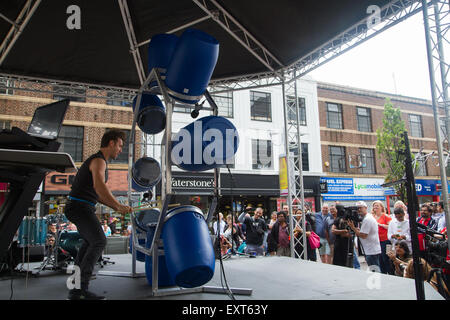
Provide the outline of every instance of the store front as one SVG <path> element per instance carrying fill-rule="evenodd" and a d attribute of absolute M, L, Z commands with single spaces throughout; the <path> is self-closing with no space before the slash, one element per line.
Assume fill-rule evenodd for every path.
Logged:
<path fill-rule="evenodd" d="M 218 211 L 226 215 L 232 212 L 240 213 L 244 207 L 250 205 L 254 207 L 262 206 L 264 210 L 264 217 L 268 219 L 271 212 L 277 210 L 277 200 L 279 197 L 279 181 L 277 175 L 265 175 L 237 174 L 221 173 L 220 179 L 221 193 L 218 204 Z M 176 193 L 174 202 L 183 205 L 194 205 L 198 207 L 206 214 L 212 201 L 214 190 L 214 178 L 212 173 L 197 173 L 172 171 L 172 190 Z M 158 198 L 161 194 L 161 185 L 158 183 L 156 194 Z"/>
<path fill-rule="evenodd" d="M 354 206 L 357 201 L 365 201 L 368 205 L 370 211 L 373 203 L 372 202 L 376 200 L 382 201 L 385 206 L 387 206 L 386 194 L 391 193 L 393 189 L 381 187 L 385 180 L 382 178 L 370 178 L 322 177 L 319 182 L 326 184 L 326 192 L 322 192 L 322 203 L 327 203 L 329 204 L 337 202 L 346 206 Z"/>

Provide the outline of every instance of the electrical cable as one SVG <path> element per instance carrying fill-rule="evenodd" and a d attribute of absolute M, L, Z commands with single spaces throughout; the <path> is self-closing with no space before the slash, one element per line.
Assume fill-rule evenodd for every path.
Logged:
<path fill-rule="evenodd" d="M 221 245 L 219 219 L 217 219 L 217 239 L 219 247 L 219 255 L 221 282 L 222 288 L 223 288 L 225 292 L 231 300 L 236 300 L 234 296 L 234 295 L 229 287 L 226 277 L 226 276 L 223 264 Z M 231 232 L 232 242 L 232 246 L 231 250 L 233 251 L 233 236 L 234 218 L 232 213 L 232 227 Z M 230 170 L 228 165 L 226 165 L 232 179 L 233 181 L 233 177 Z M 230 192 L 232 197 L 232 186 Z M 225 289 L 224 284 L 224 282 L 226 287 Z M 232 211 L 233 213 L 233 209 L 232 207 Z"/>

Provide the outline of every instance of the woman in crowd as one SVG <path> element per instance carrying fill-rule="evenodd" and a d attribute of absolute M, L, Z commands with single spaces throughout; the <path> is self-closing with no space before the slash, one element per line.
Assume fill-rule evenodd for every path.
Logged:
<path fill-rule="evenodd" d="M 392 243 L 388 239 L 387 232 L 388 234 L 388 227 L 391 219 L 386 213 L 385 207 L 381 201 L 377 200 L 373 202 L 372 209 L 372 214 L 378 224 L 378 230 L 381 249 L 381 254 L 380 265 L 381 273 L 388 274 L 392 274 L 391 263 L 390 265 L 390 260 L 386 253 L 386 246 Z"/>
<path fill-rule="evenodd" d="M 297 209 L 294 216 L 296 221 L 294 227 L 294 235 L 296 239 L 295 250 L 295 258 L 299 258 L 298 254 L 303 252 L 303 243 L 301 238 L 303 233 L 302 224 L 302 220 L 303 213 L 301 209 Z M 308 260 L 315 261 L 317 260 L 316 250 L 311 248 L 308 238 L 310 237 L 312 229 L 310 222 L 306 218 L 305 225 L 306 230 L 305 234 L 307 238 L 307 256 Z"/>
<path fill-rule="evenodd" d="M 394 274 L 397 276 L 403 277 L 405 268 L 407 267 L 408 263 L 412 260 L 411 256 L 407 242 L 403 240 L 396 243 L 395 247 L 395 251 L 389 251 L 387 254 L 389 258 L 392 262 L 394 266 L 395 272 Z"/>

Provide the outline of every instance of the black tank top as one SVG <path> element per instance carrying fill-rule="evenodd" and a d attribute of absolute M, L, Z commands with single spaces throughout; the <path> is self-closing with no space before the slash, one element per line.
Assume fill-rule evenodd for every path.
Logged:
<path fill-rule="evenodd" d="M 99 151 L 88 158 L 82 165 L 78 171 L 72 185 L 71 190 L 69 196 L 91 202 L 94 204 L 98 201 L 98 196 L 94 188 L 93 184 L 93 180 L 92 173 L 89 169 L 90 163 L 92 159 L 99 158 L 103 159 L 107 163 L 107 162 L 101 151 Z M 106 165 L 105 174 L 105 184 L 108 180 L 108 168 Z"/>

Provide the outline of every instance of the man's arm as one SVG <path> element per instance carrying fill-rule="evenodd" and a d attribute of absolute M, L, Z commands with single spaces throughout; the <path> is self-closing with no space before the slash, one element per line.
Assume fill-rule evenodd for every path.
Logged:
<path fill-rule="evenodd" d="M 354 231 L 356 236 L 360 238 L 365 239 L 368 237 L 368 234 L 364 233 L 361 233 L 359 228 L 356 228 L 354 225 L 353 221 L 348 221 L 348 224 L 353 231 Z"/>
<path fill-rule="evenodd" d="M 110 190 L 107 186 L 105 182 L 105 175 L 106 165 L 105 161 L 99 158 L 96 158 L 91 161 L 89 168 L 92 174 L 93 180 L 93 186 L 99 198 L 99 202 L 117 211 L 124 213 L 131 212 L 131 207 L 120 204 L 112 194 Z"/>

